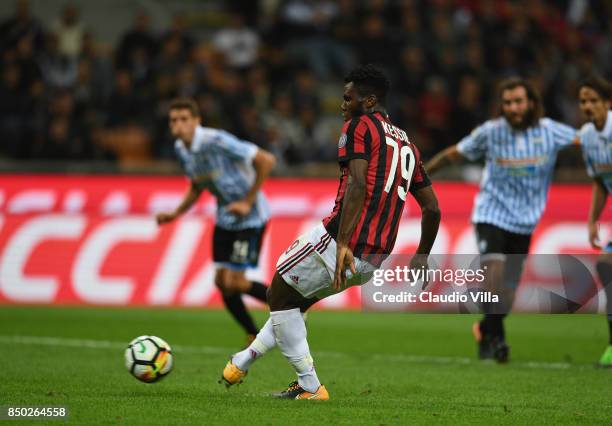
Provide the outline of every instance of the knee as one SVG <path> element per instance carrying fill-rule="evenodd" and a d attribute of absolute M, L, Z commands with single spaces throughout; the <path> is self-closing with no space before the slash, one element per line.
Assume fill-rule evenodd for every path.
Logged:
<path fill-rule="evenodd" d="M 251 284 L 249 280 L 245 277 L 245 273 L 242 271 L 228 271 L 223 275 L 223 279 L 221 285 L 228 291 L 235 293 L 243 293 L 249 290 Z"/>
<path fill-rule="evenodd" d="M 215 285 L 222 294 L 226 294 L 226 288 L 223 279 L 217 276 L 214 281 Z"/>
<path fill-rule="evenodd" d="M 222 294 L 227 295 L 233 294 L 236 290 L 234 288 L 230 275 L 224 271 L 219 271 L 215 277 L 215 285 L 219 290 Z"/>
<path fill-rule="evenodd" d="M 287 308 L 285 305 L 283 295 L 282 297 L 282 292 L 279 291 L 278 281 L 275 279 L 273 279 L 271 284 L 266 291 L 267 301 L 270 311 L 286 310 Z"/>

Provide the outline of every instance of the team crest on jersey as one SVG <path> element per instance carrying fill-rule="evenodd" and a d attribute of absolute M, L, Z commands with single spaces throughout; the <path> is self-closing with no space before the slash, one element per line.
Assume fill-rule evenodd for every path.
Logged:
<path fill-rule="evenodd" d="M 347 138 L 347 136 L 344 132 L 340 137 L 338 143 L 338 148 L 340 149 L 346 146 Z"/>

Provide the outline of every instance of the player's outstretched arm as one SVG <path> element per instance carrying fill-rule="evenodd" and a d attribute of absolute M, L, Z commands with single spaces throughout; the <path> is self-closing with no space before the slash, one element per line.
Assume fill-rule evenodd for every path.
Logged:
<path fill-rule="evenodd" d="M 339 290 L 345 286 L 346 280 L 346 269 L 348 268 L 356 274 L 353 254 L 348 245 L 351 238 L 354 232 L 362 210 L 364 206 L 367 189 L 366 184 L 366 177 L 368 165 L 368 161 L 363 159 L 351 159 L 348 164 L 349 177 L 343 203 L 336 243 L 337 247 L 336 256 L 336 267 L 333 285 L 334 289 Z"/>
<path fill-rule="evenodd" d="M 230 203 L 227 207 L 227 212 L 241 216 L 249 214 L 256 199 L 257 194 L 264 182 L 270 174 L 276 163 L 276 157 L 269 152 L 259 148 L 253 159 L 253 165 L 256 175 L 253 185 L 249 190 L 244 198 L 241 200 Z"/>
<path fill-rule="evenodd" d="M 441 169 L 453 164 L 457 164 L 463 161 L 466 158 L 458 151 L 457 145 L 453 145 L 445 149 L 434 156 L 431 160 L 426 163 L 425 168 L 428 174 L 432 175 Z"/>
<path fill-rule="evenodd" d="M 197 200 L 201 194 L 202 190 L 198 188 L 194 182 L 191 182 L 191 184 L 181 203 L 179 205 L 173 212 L 169 213 L 160 213 L 156 215 L 156 220 L 159 225 L 161 225 L 172 221 L 190 209 Z"/>
<path fill-rule="evenodd" d="M 607 193 L 600 179 L 596 179 L 593 183 L 592 195 L 588 221 L 589 242 L 594 249 L 601 249 L 597 223 L 606 203 L 607 197 Z"/>

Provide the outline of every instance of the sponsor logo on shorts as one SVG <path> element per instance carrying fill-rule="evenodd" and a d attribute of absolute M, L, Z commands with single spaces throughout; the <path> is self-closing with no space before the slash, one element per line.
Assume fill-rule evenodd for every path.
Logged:
<path fill-rule="evenodd" d="M 297 284 L 299 280 L 299 276 L 293 275 L 291 275 L 289 276 L 291 280 L 295 282 Z"/>

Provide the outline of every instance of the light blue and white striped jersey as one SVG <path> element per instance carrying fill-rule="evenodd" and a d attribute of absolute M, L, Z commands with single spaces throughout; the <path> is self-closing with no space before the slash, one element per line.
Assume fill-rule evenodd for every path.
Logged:
<path fill-rule="evenodd" d="M 612 195 L 612 111 L 608 111 L 606 122 L 602 131 L 598 131 L 593 123 L 587 123 L 583 125 L 579 133 L 582 150 L 588 173 L 592 178 L 596 178 L 601 180 L 608 193 Z"/>
<path fill-rule="evenodd" d="M 485 122 L 468 136 L 461 140 L 457 146 L 460 153 L 470 160 L 485 158 L 485 167 L 478 195 L 477 195 L 472 216 L 472 223 L 488 223 L 508 231 L 521 234 L 531 234 L 540 219 L 544 209 L 558 151 L 572 144 L 576 137 L 576 129 L 547 118 L 540 119 L 538 125 L 522 130 L 513 129 L 504 117 Z"/>
<path fill-rule="evenodd" d="M 189 149 L 179 138 L 175 143 L 175 150 L 185 174 L 198 188 L 210 191 L 217 199 L 216 225 L 226 230 L 240 230 L 264 226 L 270 216 L 268 203 L 261 191 L 257 195 L 256 200 L 251 211 L 248 215 L 241 217 L 228 213 L 225 208 L 226 204 L 243 199 L 254 183 L 256 173 L 252 161 L 256 154 L 258 148 L 252 143 L 240 140 L 230 133 L 223 130 L 198 126 L 195 131 L 193 140 Z"/>

